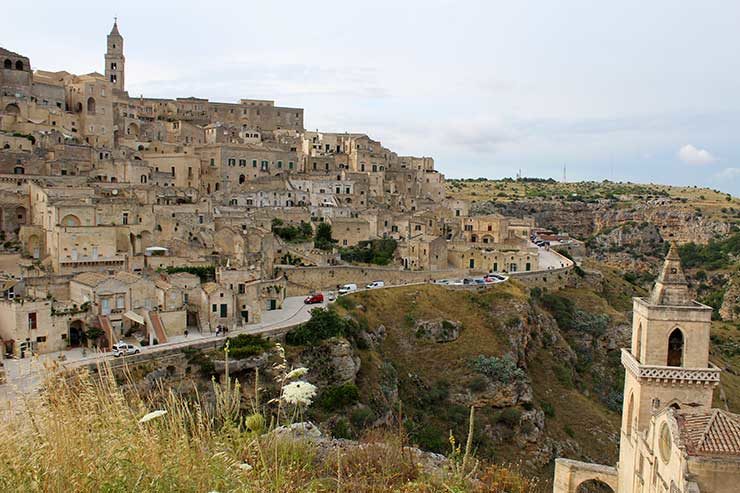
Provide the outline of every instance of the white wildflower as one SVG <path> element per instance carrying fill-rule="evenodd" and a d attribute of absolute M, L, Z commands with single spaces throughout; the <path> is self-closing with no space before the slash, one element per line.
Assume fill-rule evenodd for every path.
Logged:
<path fill-rule="evenodd" d="M 238 467 L 242 470 L 246 472 L 250 471 L 254 468 L 251 465 L 245 462 L 243 463 L 241 463 Z"/>
<path fill-rule="evenodd" d="M 290 404 L 307 406 L 311 404 L 314 396 L 315 398 L 317 387 L 305 381 L 296 381 L 288 384 L 283 387 L 281 399 Z"/>
<path fill-rule="evenodd" d="M 139 423 L 145 423 L 151 420 L 162 416 L 168 413 L 167 412 L 166 410 L 157 410 L 149 413 L 143 416 L 139 421 Z"/>
<path fill-rule="evenodd" d="M 285 376 L 285 380 L 291 380 L 302 377 L 303 376 L 308 372 L 308 369 L 304 367 L 298 367 L 300 368 L 296 368 L 291 371 Z"/>

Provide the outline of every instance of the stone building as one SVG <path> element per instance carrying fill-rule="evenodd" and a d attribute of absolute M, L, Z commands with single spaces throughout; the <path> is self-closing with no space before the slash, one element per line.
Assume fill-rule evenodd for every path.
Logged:
<path fill-rule="evenodd" d="M 649 297 L 633 299 L 634 310 L 631 347 L 622 350 L 622 362 L 625 368 L 624 404 L 620 434 L 619 461 L 615 468 L 564 459 L 557 459 L 553 492 L 558 493 L 576 492 L 580 484 L 593 479 L 605 484 L 617 493 L 633 492 L 656 493 L 734 493 L 740 481 L 740 416 L 712 407 L 714 388 L 719 384 L 720 370 L 709 361 L 709 343 L 712 309 L 691 299 L 675 243 L 669 251 L 660 275 Z"/>

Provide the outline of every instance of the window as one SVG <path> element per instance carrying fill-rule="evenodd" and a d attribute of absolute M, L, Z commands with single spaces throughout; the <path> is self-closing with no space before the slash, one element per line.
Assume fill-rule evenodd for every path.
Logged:
<path fill-rule="evenodd" d="M 257 166 L 257 160 L 255 159 L 256 160 L 252 160 L 252 164 L 253 168 L 256 168 Z"/>
<path fill-rule="evenodd" d="M 238 286 L 238 294 L 245 294 L 245 284 L 243 283 L 239 283 Z"/>
<path fill-rule="evenodd" d="M 234 166 L 236 165 L 236 160 L 233 158 L 229 158 L 228 161 L 228 165 L 233 167 Z"/>
<path fill-rule="evenodd" d="M 32 330 L 37 329 L 37 313 L 33 312 L 32 313 L 28 313 L 28 329 Z"/>
<path fill-rule="evenodd" d="M 38 343 L 41 343 L 46 342 L 46 336 L 39 336 L 36 338 L 36 342 Z"/>
<path fill-rule="evenodd" d="M 212 312 L 215 313 L 218 311 L 218 305 L 216 304 L 212 304 Z"/>
<path fill-rule="evenodd" d="M 282 169 L 283 165 L 283 161 L 279 160 L 277 163 L 277 167 L 280 169 Z"/>
<path fill-rule="evenodd" d="M 244 159 L 240 159 L 239 162 L 239 166 L 242 167 L 246 167 L 246 160 Z"/>
<path fill-rule="evenodd" d="M 128 212 L 124 212 L 122 218 L 122 223 L 123 225 L 127 225 L 128 223 L 128 219 L 129 215 Z"/>
<path fill-rule="evenodd" d="M 684 340 L 683 334 L 679 328 L 677 328 L 669 335 L 668 346 L 667 366 L 677 367 L 682 366 L 683 362 Z"/>
<path fill-rule="evenodd" d="M 290 170 L 294 169 L 294 162 L 290 161 L 289 160 L 288 167 Z"/>
<path fill-rule="evenodd" d="M 210 160 L 210 166 L 215 166 L 215 160 L 216 159 L 212 158 Z"/>
<path fill-rule="evenodd" d="M 111 68 L 112 70 L 116 70 L 117 68 L 117 64 L 116 62 L 112 62 L 111 64 Z"/>
<path fill-rule="evenodd" d="M 116 300 L 116 308 L 119 309 L 124 309 L 125 305 L 125 299 L 124 295 L 117 295 Z"/>

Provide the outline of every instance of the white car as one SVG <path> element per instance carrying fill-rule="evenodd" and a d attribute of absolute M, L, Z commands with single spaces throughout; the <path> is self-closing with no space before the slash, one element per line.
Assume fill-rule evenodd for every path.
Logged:
<path fill-rule="evenodd" d="M 366 288 L 369 289 L 373 289 L 380 288 L 384 287 L 384 281 L 374 281 L 366 285 Z"/>
<path fill-rule="evenodd" d="M 353 292 L 357 290 L 357 285 L 353 283 L 349 284 L 346 284 L 341 286 L 338 291 L 338 294 L 341 295 L 347 294 Z"/>
<path fill-rule="evenodd" d="M 128 344 L 124 342 L 119 342 L 113 345 L 112 352 L 113 356 L 116 357 L 124 356 L 133 354 L 137 354 L 141 352 L 140 348 L 137 347 L 131 344 Z"/>

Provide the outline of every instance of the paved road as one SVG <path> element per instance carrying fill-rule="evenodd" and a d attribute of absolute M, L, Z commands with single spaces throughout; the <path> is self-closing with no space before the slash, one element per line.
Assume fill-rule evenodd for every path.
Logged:
<path fill-rule="evenodd" d="M 19 360 L 4 360 L 7 383 L 0 386 L 0 414 L 11 406 L 17 410 L 18 405 L 22 403 L 22 397 L 39 388 L 43 373 L 49 365 L 58 364 L 66 368 L 73 368 L 114 358 L 110 352 L 100 352 L 75 348 L 67 351 L 49 353 Z M 285 298 L 282 309 L 264 312 L 260 323 L 250 325 L 230 331 L 229 336 L 241 334 L 267 334 L 280 331 L 304 322 L 310 319 L 310 311 L 314 308 L 326 306 L 326 303 L 309 305 L 303 304 L 304 296 Z M 173 336 L 168 342 L 145 348 L 146 353 L 153 353 L 180 348 L 184 348 L 195 343 L 220 340 L 224 338 L 211 333 L 192 333 L 187 336 Z M 63 352 L 64 362 L 58 359 Z"/>

